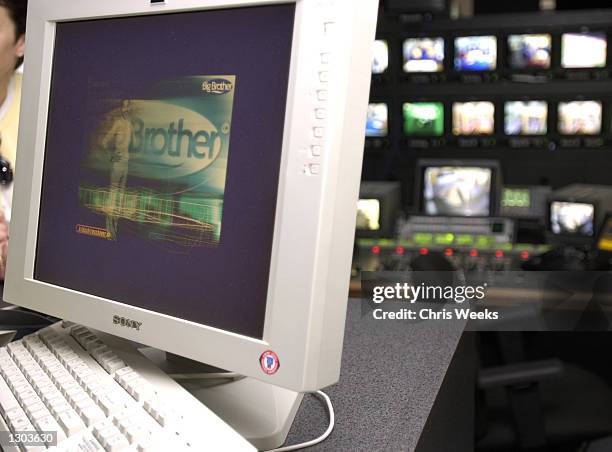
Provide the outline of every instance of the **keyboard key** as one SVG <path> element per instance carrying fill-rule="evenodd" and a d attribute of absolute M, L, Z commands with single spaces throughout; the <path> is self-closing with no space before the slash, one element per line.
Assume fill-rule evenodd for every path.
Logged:
<path fill-rule="evenodd" d="M 100 443 L 96 440 L 92 434 L 86 433 L 73 447 L 69 448 L 69 452 L 104 452 L 104 449 Z"/>
<path fill-rule="evenodd" d="M 62 427 L 68 436 L 70 436 L 80 431 L 85 427 L 83 423 L 77 413 L 73 410 L 69 410 L 63 412 L 59 414 L 57 418 L 58 422 Z"/>

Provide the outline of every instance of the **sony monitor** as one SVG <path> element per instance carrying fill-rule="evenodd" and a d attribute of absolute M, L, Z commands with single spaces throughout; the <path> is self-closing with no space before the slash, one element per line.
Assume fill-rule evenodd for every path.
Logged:
<path fill-rule="evenodd" d="M 552 38 L 550 34 L 517 34 L 508 36 L 509 62 L 510 67 L 514 69 L 549 69 L 551 65 L 552 42 Z"/>
<path fill-rule="evenodd" d="M 468 102 L 454 102 L 452 108 L 452 129 L 454 135 L 459 136 L 492 135 L 494 133 L 495 115 L 495 106 L 493 102 L 487 101 L 472 101 Z"/>
<path fill-rule="evenodd" d="M 504 123 L 504 130 L 506 135 L 546 135 L 547 131 L 548 105 L 546 101 L 511 101 L 505 103 L 504 112 L 505 116 Z"/>
<path fill-rule="evenodd" d="M 438 137 L 444 135 L 444 105 L 440 102 L 410 102 L 403 105 L 403 130 L 405 135 L 409 137 L 418 136 Z"/>
<path fill-rule="evenodd" d="M 367 110 L 366 133 L 366 137 L 374 138 L 379 137 L 386 137 L 388 134 L 388 107 L 386 103 L 370 103 Z"/>
<path fill-rule="evenodd" d="M 388 44 L 386 40 L 374 40 L 373 50 L 372 69 L 372 74 L 378 75 L 385 73 L 389 65 L 389 51 Z"/>
<path fill-rule="evenodd" d="M 565 33 L 562 35 L 561 60 L 561 67 L 569 69 L 604 68 L 607 63 L 607 35 L 602 32 L 592 32 L 590 33 Z"/>
<path fill-rule="evenodd" d="M 558 130 L 561 135 L 596 135 L 600 133 L 602 128 L 602 101 L 570 101 L 568 102 L 560 102 L 558 106 Z"/>
<path fill-rule="evenodd" d="M 7 301 L 239 374 L 267 387 L 288 388 L 287 404 L 299 403 L 300 392 L 318 389 L 338 381 L 364 140 L 363 123 L 367 110 L 372 58 L 371 52 L 375 29 L 377 1 L 330 1 L 324 9 L 317 0 L 184 0 L 177 2 L 30 0 L 28 20 L 28 56 L 21 107 L 18 164 L 5 294 Z M 116 316 L 141 322 L 138 331 L 112 322 Z M 277 365 L 270 369 L 261 357 L 274 353 Z"/>
<path fill-rule="evenodd" d="M 455 38 L 455 61 L 454 66 L 456 71 L 492 71 L 496 69 L 497 65 L 497 38 L 494 36 L 467 36 L 465 37 L 459 37 Z"/>
<path fill-rule="evenodd" d="M 418 191 L 420 211 L 425 215 L 436 216 L 469 217 L 486 217 L 496 214 L 500 190 L 500 177 L 499 164 L 493 161 L 467 160 L 424 160 L 418 162 L 418 178 L 420 186 Z"/>
<path fill-rule="evenodd" d="M 409 38 L 404 41 L 403 46 L 403 68 L 405 73 L 417 73 L 421 72 L 430 73 L 440 72 L 444 70 L 444 60 L 445 52 L 444 39 L 440 37 L 428 37 L 426 38 Z"/>

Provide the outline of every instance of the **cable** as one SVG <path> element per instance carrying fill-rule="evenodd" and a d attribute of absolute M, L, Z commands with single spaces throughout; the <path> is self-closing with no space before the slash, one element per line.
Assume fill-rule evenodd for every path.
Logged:
<path fill-rule="evenodd" d="M 292 451 L 309 447 L 313 446 L 322 442 L 330 435 L 334 427 L 335 417 L 333 408 L 332 403 L 328 395 L 321 391 L 317 391 L 312 393 L 318 396 L 324 400 L 328 409 L 329 415 L 329 425 L 325 432 L 319 437 L 315 439 L 309 441 L 294 445 L 286 446 L 266 451 L 264 452 L 285 452 Z"/>

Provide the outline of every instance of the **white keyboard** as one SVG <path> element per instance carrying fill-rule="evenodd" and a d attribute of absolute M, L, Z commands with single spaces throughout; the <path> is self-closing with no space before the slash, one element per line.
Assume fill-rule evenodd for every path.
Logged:
<path fill-rule="evenodd" d="M 85 327 L 58 323 L 0 349 L 0 432 L 7 431 L 13 434 L 13 439 L 51 439 L 45 432 L 57 432 L 57 444 L 6 444 L 7 438 L 3 438 L 4 445 L 0 445 L 6 452 L 47 450 L 84 452 L 113 451 L 163 452 L 186 451 L 255 451 L 254 447 L 167 375 L 140 354 L 137 349 L 111 336 L 89 330 Z"/>

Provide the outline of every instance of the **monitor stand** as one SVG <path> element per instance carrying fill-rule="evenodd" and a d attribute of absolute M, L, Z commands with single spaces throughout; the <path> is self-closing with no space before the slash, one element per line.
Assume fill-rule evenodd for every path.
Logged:
<path fill-rule="evenodd" d="M 285 441 L 303 397 L 302 393 L 296 392 L 250 378 L 244 378 L 229 380 L 198 378 L 198 374 L 218 373 L 223 371 L 192 360 L 151 348 L 146 348 L 139 351 L 169 375 L 182 375 L 176 381 L 256 447 L 259 451 L 280 447 Z"/>

